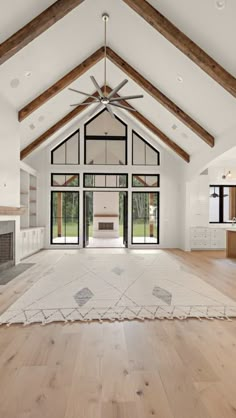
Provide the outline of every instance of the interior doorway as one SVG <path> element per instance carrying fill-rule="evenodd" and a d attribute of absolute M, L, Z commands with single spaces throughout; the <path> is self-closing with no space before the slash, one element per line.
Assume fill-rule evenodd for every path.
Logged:
<path fill-rule="evenodd" d="M 87 248 L 124 248 L 128 246 L 128 192 L 112 191 L 85 191 L 84 194 L 84 239 L 83 246 Z"/>

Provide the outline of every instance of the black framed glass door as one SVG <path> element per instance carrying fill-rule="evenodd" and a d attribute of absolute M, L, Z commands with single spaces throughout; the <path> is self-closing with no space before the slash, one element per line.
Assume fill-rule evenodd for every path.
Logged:
<path fill-rule="evenodd" d="M 132 195 L 132 244 L 159 244 L 159 192 L 133 192 Z"/>
<path fill-rule="evenodd" d="M 52 191 L 51 194 L 51 244 L 62 245 L 68 244 L 72 244 L 79 245 L 79 192 L 71 191 Z"/>

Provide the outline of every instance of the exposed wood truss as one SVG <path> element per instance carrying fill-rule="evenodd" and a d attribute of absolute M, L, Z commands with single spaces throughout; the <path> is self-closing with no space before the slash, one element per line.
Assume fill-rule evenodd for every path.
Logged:
<path fill-rule="evenodd" d="M 212 58 L 167 19 L 161 14 L 145 0 L 122 0 L 143 18 L 154 28 L 177 48 L 189 58 L 233 96 L 236 97 L 236 79 Z"/>
<path fill-rule="evenodd" d="M 214 137 L 209 133 L 201 126 L 180 108 L 172 101 L 153 85 L 131 66 L 110 48 L 108 46 L 107 51 L 107 55 L 111 62 L 112 62 L 122 70 L 134 81 L 142 88 L 162 105 L 190 129 L 201 138 L 205 142 L 212 147 L 214 146 Z"/>
<path fill-rule="evenodd" d="M 0 65 L 6 61 L 18 52 L 41 34 L 83 2 L 85 0 L 58 0 L 44 11 L 9 38 L 0 45 Z"/>
<path fill-rule="evenodd" d="M 173 102 L 139 73 L 110 48 L 108 46 L 107 51 L 107 55 L 110 61 L 112 62 L 122 70 L 142 88 L 162 105 L 211 147 L 214 147 L 214 137 L 188 115 Z M 102 47 L 80 64 L 50 87 L 19 111 L 18 117 L 20 122 L 28 116 L 69 85 L 83 74 L 100 60 L 104 57 L 104 48 Z"/>
<path fill-rule="evenodd" d="M 104 48 L 102 47 L 91 55 L 80 64 L 64 76 L 32 101 L 19 111 L 18 116 L 19 121 L 22 121 L 41 106 L 53 97 L 64 89 L 81 76 L 88 70 L 104 57 Z"/>
<path fill-rule="evenodd" d="M 87 99 L 82 103 L 88 103 L 87 105 L 79 106 L 69 113 L 54 125 L 50 128 L 43 134 L 21 151 L 21 159 L 23 159 L 35 150 L 51 136 L 82 112 L 82 111 L 88 107 L 93 99 Z M 176 153 L 187 162 L 191 161 L 190 160 L 190 156 L 180 147 L 173 141 L 168 137 L 158 128 L 154 125 L 140 113 L 136 111 L 137 112 L 130 111 L 133 117 L 140 121 L 143 125 L 156 135 L 163 142 Z M 126 101 L 123 100 L 119 102 L 125 106 L 132 108 Z M 107 86 L 107 93 L 111 92 L 111 88 Z M 94 92 L 93 95 L 97 95 Z"/>
<path fill-rule="evenodd" d="M 189 154 L 173 141 L 166 135 L 155 125 L 139 112 L 137 111 L 130 111 L 130 114 L 140 122 L 153 133 L 164 143 L 176 153 L 183 159 L 187 162 L 190 162 L 190 158 Z M 122 100 L 118 103 L 133 109 L 136 109 L 124 100 Z M 108 88 L 108 92 L 112 91 L 110 90 L 112 89 Z"/>

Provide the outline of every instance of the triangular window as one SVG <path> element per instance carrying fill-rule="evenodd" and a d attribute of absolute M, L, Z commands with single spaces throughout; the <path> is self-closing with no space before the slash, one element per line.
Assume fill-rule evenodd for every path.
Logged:
<path fill-rule="evenodd" d="M 78 165 L 80 161 L 80 152 L 79 148 L 80 142 L 79 130 L 78 130 L 51 151 L 51 164 L 58 165 Z"/>
<path fill-rule="evenodd" d="M 132 141 L 132 164 L 135 165 L 143 165 L 154 166 L 159 165 L 160 161 L 160 153 L 139 135 L 135 132 L 133 130 Z"/>

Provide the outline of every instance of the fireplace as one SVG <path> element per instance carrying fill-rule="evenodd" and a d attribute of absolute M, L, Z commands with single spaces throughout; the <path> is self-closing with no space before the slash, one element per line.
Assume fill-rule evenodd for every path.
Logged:
<path fill-rule="evenodd" d="M 14 235 L 15 225 L 14 221 L 2 221 L 4 222 L 0 222 L 0 271 L 1 271 L 15 264 L 14 238 Z"/>
<path fill-rule="evenodd" d="M 113 231 L 114 229 L 114 223 L 112 222 L 98 222 L 98 229 L 101 230 L 106 230 Z"/>

